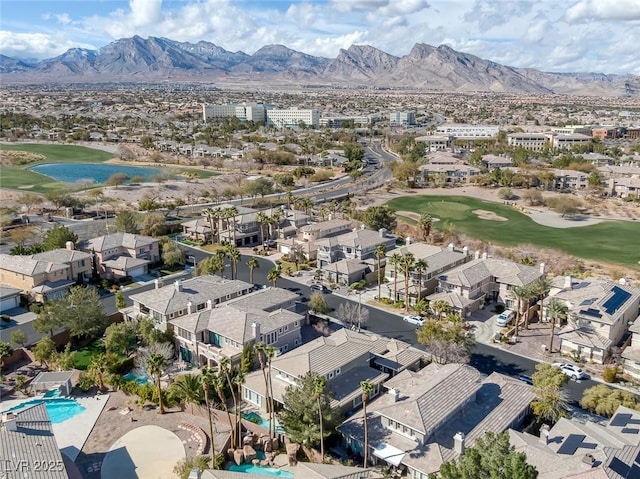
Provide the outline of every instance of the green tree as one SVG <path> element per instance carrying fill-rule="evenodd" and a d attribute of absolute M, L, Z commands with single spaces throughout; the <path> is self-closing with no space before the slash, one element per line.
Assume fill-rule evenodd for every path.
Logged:
<path fill-rule="evenodd" d="M 568 378 L 559 367 L 546 363 L 540 363 L 536 365 L 536 370 L 532 378 L 536 398 L 532 403 L 532 409 L 534 414 L 539 421 L 550 421 L 554 423 L 567 415 L 567 410 L 568 396 L 566 390 L 562 387 L 567 383 Z"/>
<path fill-rule="evenodd" d="M 156 385 L 159 404 L 159 414 L 165 414 L 165 411 L 162 393 L 161 378 L 167 365 L 167 361 L 163 355 L 158 353 L 155 353 L 150 355 L 146 361 L 146 372 L 152 377 L 153 377 Z"/>
<path fill-rule="evenodd" d="M 158 237 L 164 234 L 166 229 L 165 218 L 162 214 L 158 213 L 147 213 L 142 215 L 141 216 L 141 222 L 140 233 L 147 236 Z"/>
<path fill-rule="evenodd" d="M 126 300 L 122 291 L 123 290 L 118 290 L 115 295 L 115 304 L 116 308 L 121 309 L 122 309 L 126 307 Z"/>
<path fill-rule="evenodd" d="M 218 231 L 215 225 L 217 221 L 220 214 L 220 208 L 213 209 L 215 208 L 208 207 L 201 212 L 205 217 L 209 223 L 210 227 L 211 235 L 211 244 L 214 244 L 216 239 L 216 232 Z"/>
<path fill-rule="evenodd" d="M 428 268 L 428 262 L 423 259 L 417 259 L 414 265 L 414 270 L 417 274 L 417 295 L 416 304 L 420 303 L 422 299 L 421 296 L 423 288 L 423 283 L 422 281 L 424 273 Z"/>
<path fill-rule="evenodd" d="M 555 332 L 555 328 L 558 320 L 566 315 L 568 311 L 568 308 L 566 304 L 556 298 L 552 298 L 549 302 L 547 306 L 547 311 L 550 318 L 551 327 L 548 350 L 549 350 L 549 353 L 553 353 L 553 345 Z"/>
<path fill-rule="evenodd" d="M 351 162 L 362 162 L 364 157 L 364 150 L 362 146 L 358 143 L 354 142 L 348 142 L 343 145 L 343 149 L 345 157 Z"/>
<path fill-rule="evenodd" d="M 131 211 L 123 210 L 116 215 L 115 223 L 116 229 L 119 232 L 135 234 L 138 232 L 137 221 L 137 215 Z"/>
<path fill-rule="evenodd" d="M 600 175 L 597 170 L 596 172 L 595 170 L 591 172 L 587 178 L 587 182 L 590 187 L 595 188 L 600 187 L 602 183 L 602 179 Z"/>
<path fill-rule="evenodd" d="M 394 287 L 393 302 L 395 303 L 398 299 L 397 291 L 398 281 L 398 275 L 400 271 L 400 268 L 402 257 L 399 253 L 393 253 L 388 260 L 388 264 L 393 267 L 393 275 Z"/>
<path fill-rule="evenodd" d="M 62 324 L 69 332 L 72 337 L 91 337 L 103 331 L 105 326 L 105 317 L 102 302 L 95 288 L 89 288 L 81 286 L 72 287 L 67 295 L 58 300 L 54 301 L 54 310 L 62 319 Z"/>
<path fill-rule="evenodd" d="M 511 479 L 537 479 L 538 471 L 531 465 L 526 462 L 526 455 L 520 452 L 516 452 L 514 447 L 510 445 L 508 431 L 498 434 L 487 432 L 485 436 L 477 440 L 474 446 L 466 449 L 464 454 L 458 458 L 443 463 L 440 468 L 439 475 L 440 479 L 483 479 L 488 478 Z"/>
<path fill-rule="evenodd" d="M 163 263 L 168 266 L 172 266 L 178 264 L 185 264 L 185 254 L 183 249 L 174 241 L 168 239 L 165 241 L 161 242 L 162 256 Z"/>
<path fill-rule="evenodd" d="M 65 226 L 57 224 L 45 232 L 42 244 L 45 251 L 66 247 L 66 243 L 70 241 L 74 243 L 78 242 L 78 236 Z"/>
<path fill-rule="evenodd" d="M 415 262 L 415 256 L 411 253 L 405 253 L 402 257 L 400 264 L 400 266 L 404 276 L 404 293 L 405 311 L 408 312 L 409 310 L 411 300 L 410 296 L 409 285 L 410 276 L 414 266 Z"/>
<path fill-rule="evenodd" d="M 383 273 L 382 266 L 382 260 L 386 255 L 386 247 L 381 244 L 376 246 L 375 253 L 376 260 L 377 264 L 376 273 L 377 271 L 377 285 L 378 291 L 377 298 L 379 302 L 381 299 L 381 289 Z"/>
<path fill-rule="evenodd" d="M 624 406 L 633 409 L 640 409 L 635 395 L 630 392 L 618 389 L 613 389 L 603 384 L 586 389 L 580 402 L 581 407 L 607 417 L 611 417 L 620 406 Z"/>
<path fill-rule="evenodd" d="M 14 353 L 14 349 L 11 345 L 11 344 L 4 342 L 0 342 L 0 373 L 4 364 L 4 359 L 9 357 L 13 355 Z"/>
<path fill-rule="evenodd" d="M 362 220 L 369 229 L 376 231 L 382 228 L 384 228 L 389 231 L 394 230 L 396 223 L 395 214 L 388 206 L 384 205 L 385 206 L 369 206 L 364 212 L 362 216 Z"/>
<path fill-rule="evenodd" d="M 53 362 L 57 365 L 58 369 L 63 371 L 72 370 L 75 364 L 73 351 L 71 349 L 71 343 L 66 343 L 64 351 L 55 354 Z"/>
<path fill-rule="evenodd" d="M 106 355 L 101 353 L 102 354 L 97 354 L 92 357 L 87 369 L 87 372 L 89 375 L 98 386 L 101 391 L 105 391 L 105 376 L 108 372 L 108 364 Z"/>
<path fill-rule="evenodd" d="M 227 247 L 226 255 L 231 262 L 231 279 L 237 279 L 237 265 L 241 258 L 241 254 L 237 246 L 231 245 Z"/>
<path fill-rule="evenodd" d="M 10 336 L 10 342 L 15 345 L 19 347 L 24 347 L 26 344 L 28 339 L 26 333 L 20 329 L 16 329 L 18 330 L 13 331 Z"/>
<path fill-rule="evenodd" d="M 322 404 L 322 396 L 326 393 L 327 379 L 325 376 L 318 376 L 320 375 L 314 377 L 314 393 L 315 393 L 318 410 L 320 433 L 320 440 L 321 462 L 322 464 L 324 461 L 324 429 L 323 425 Z"/>
<path fill-rule="evenodd" d="M 418 342 L 426 346 L 428 351 L 430 351 L 432 359 L 439 364 L 456 363 L 467 363 L 470 357 L 471 349 L 474 343 L 474 336 L 464 329 L 463 325 L 460 321 L 454 322 L 432 319 L 428 319 L 417 331 L 417 336 Z"/>
<path fill-rule="evenodd" d="M 217 273 L 221 275 L 224 268 L 224 258 L 218 255 L 213 255 L 209 257 L 204 259 L 197 264 L 195 271 L 196 275 L 202 275 L 215 274 Z"/>
<path fill-rule="evenodd" d="M 210 393 L 215 386 L 216 376 L 216 371 L 208 367 L 203 367 L 199 377 L 202 387 L 209 424 L 209 433 L 211 440 L 211 460 L 215 469 L 216 467 L 215 460 L 216 456 L 215 447 L 215 435 L 211 402 Z"/>
<path fill-rule="evenodd" d="M 423 241 L 427 241 L 430 235 L 433 223 L 433 218 L 429 213 L 424 213 L 420 215 L 420 217 L 417 225 L 420 233 L 421 238 Z"/>
<path fill-rule="evenodd" d="M 267 280 L 271 282 L 272 282 L 273 287 L 276 287 L 278 279 L 281 277 L 281 272 L 280 268 L 273 268 L 268 272 L 267 276 Z"/>
<path fill-rule="evenodd" d="M 173 473 L 181 479 L 189 479 L 192 469 L 196 469 L 203 471 L 210 468 L 211 460 L 209 456 L 202 455 L 200 456 L 183 458 L 174 466 Z M 213 469 L 220 469 L 220 464 L 216 467 L 215 463 Z M 220 456 L 224 463 L 224 459 L 221 454 Z"/>
<path fill-rule="evenodd" d="M 46 369 L 49 369 L 49 363 L 55 355 L 56 351 L 56 346 L 53 340 L 49 337 L 44 337 L 34 345 L 32 351 L 36 360 L 40 362 Z"/>
<path fill-rule="evenodd" d="M 260 267 L 260 263 L 257 258 L 252 256 L 247 262 L 247 266 L 249 267 L 250 275 L 250 283 L 254 285 L 254 270 L 259 268 Z"/>
<path fill-rule="evenodd" d="M 106 351 L 113 354 L 127 356 L 131 353 L 135 346 L 136 340 L 136 325 L 128 322 L 123 322 L 121 323 L 115 323 L 108 326 L 105 331 L 104 341 Z"/>
<path fill-rule="evenodd" d="M 330 309 L 328 305 L 324 294 L 320 292 L 314 292 L 311 296 L 309 302 L 309 308 L 313 311 L 322 314 L 328 313 Z"/>
<path fill-rule="evenodd" d="M 368 431 L 368 427 L 367 404 L 369 399 L 374 391 L 374 386 L 369 380 L 365 380 L 360 382 L 362 404 L 363 408 L 363 420 L 364 432 L 363 457 L 364 455 L 363 464 L 364 468 L 368 467 L 368 456 L 369 450 Z"/>
<path fill-rule="evenodd" d="M 203 400 L 203 396 L 204 392 L 202 386 L 200 375 L 184 374 L 177 377 L 177 379 L 172 383 L 171 387 L 176 393 L 181 402 L 187 404 L 191 404 L 191 414 L 193 414 L 193 405 L 199 405 Z"/>
<path fill-rule="evenodd" d="M 294 442 L 301 443 L 308 447 L 316 447 L 320 444 L 321 436 L 319 424 L 320 413 L 323 419 L 323 433 L 325 438 L 329 436 L 331 431 L 338 425 L 341 419 L 338 411 L 331 408 L 331 393 L 328 389 L 319 397 L 319 407 L 316 392 L 316 373 L 308 373 L 300 379 L 299 385 L 289 385 L 283 396 L 284 407 L 278 414 L 278 419 L 289 438 Z"/>

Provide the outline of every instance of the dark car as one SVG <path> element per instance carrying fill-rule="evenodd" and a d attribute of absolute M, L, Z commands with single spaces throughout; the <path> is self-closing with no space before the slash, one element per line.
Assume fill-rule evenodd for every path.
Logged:
<path fill-rule="evenodd" d="M 533 385 L 533 379 L 529 376 L 525 375 L 521 375 L 517 378 L 521 381 L 529 385 Z"/>

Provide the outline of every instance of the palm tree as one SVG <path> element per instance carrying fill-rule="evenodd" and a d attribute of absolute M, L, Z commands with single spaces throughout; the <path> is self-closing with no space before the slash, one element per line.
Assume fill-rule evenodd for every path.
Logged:
<path fill-rule="evenodd" d="M 213 386 L 218 396 L 221 406 L 226 411 L 227 415 L 228 422 L 231 428 L 231 444 L 235 444 L 235 431 L 234 424 L 232 421 L 231 414 L 229 408 L 227 404 L 227 399 L 225 395 L 225 385 L 227 384 L 227 380 L 226 375 L 224 371 L 228 364 L 228 359 L 226 362 L 222 361 L 219 366 L 218 372 L 213 378 Z"/>
<path fill-rule="evenodd" d="M 266 409 L 270 415 L 272 408 L 272 399 L 269 393 L 269 380 L 267 374 L 268 374 L 266 368 L 266 356 L 265 352 L 266 344 L 262 341 L 255 343 L 254 347 L 260 366 L 265 384 L 265 395 Z M 270 438 L 271 436 L 271 425 L 269 426 Z"/>
<path fill-rule="evenodd" d="M 220 249 L 216 251 L 215 256 L 217 259 L 216 263 L 219 268 L 220 275 L 223 279 L 225 275 L 226 263 L 225 259 L 227 255 L 226 256 L 226 251 Z"/>
<path fill-rule="evenodd" d="M 386 248 L 384 244 L 380 244 L 376 246 L 375 254 L 377 261 L 377 271 L 378 293 L 378 301 L 381 301 L 381 295 L 382 273 L 382 259 L 386 254 Z"/>
<path fill-rule="evenodd" d="M 539 301 L 539 316 L 541 320 L 542 318 L 544 299 L 552 285 L 551 279 L 545 276 L 541 277 L 533 283 L 533 287 L 536 293 L 537 297 Z"/>
<path fill-rule="evenodd" d="M 236 245 L 237 236 L 236 225 L 236 218 L 238 215 L 238 210 L 235 206 L 231 206 L 227 208 L 226 209 L 226 214 L 227 220 L 232 218 L 232 224 L 230 228 L 232 232 L 233 236 L 233 244 Z"/>
<path fill-rule="evenodd" d="M 237 389 L 236 393 L 235 393 L 237 400 L 235 403 L 235 412 L 237 427 L 237 433 L 236 437 L 237 441 L 237 447 L 242 449 L 242 439 L 240 407 L 241 400 L 242 394 L 242 386 L 245 380 L 245 376 L 243 372 L 238 370 L 233 380 L 233 382 Z"/>
<path fill-rule="evenodd" d="M 167 365 L 167 361 L 162 354 L 154 353 L 149 356 L 146 362 L 146 369 L 149 376 L 153 377 L 156 383 L 159 405 L 159 413 L 164 414 L 165 412 L 162 395 L 161 381 L 161 377 Z"/>
<path fill-rule="evenodd" d="M 250 283 L 254 285 L 254 270 L 259 268 L 260 267 L 260 263 L 256 257 L 251 257 L 247 262 L 247 266 L 249 267 L 250 273 Z"/>
<path fill-rule="evenodd" d="M 290 189 L 286 194 L 287 208 L 289 210 L 293 210 L 297 199 Z"/>
<path fill-rule="evenodd" d="M 559 318 L 567 314 L 568 308 L 566 304 L 556 298 L 551 298 L 547 306 L 548 313 L 551 318 L 551 328 L 549 342 L 549 348 L 548 346 L 549 353 L 553 353 L 553 344 L 555 331 L 555 327 L 558 319 Z"/>
<path fill-rule="evenodd" d="M 172 386 L 177 392 L 182 401 L 191 405 L 191 414 L 193 414 L 193 406 L 200 403 L 202 400 L 203 391 L 200 377 L 192 374 L 185 374 L 179 376 L 172 385 Z"/>
<path fill-rule="evenodd" d="M 281 273 L 280 269 L 276 267 L 277 268 L 273 268 L 268 272 L 267 276 L 267 280 L 272 282 L 273 287 L 276 287 L 277 283 L 277 280 L 281 277 Z"/>
<path fill-rule="evenodd" d="M 107 363 L 105 354 L 99 354 L 92 357 L 91 361 L 88 367 L 88 371 L 89 375 L 93 378 L 93 380 L 98 382 L 99 390 L 104 391 L 105 387 L 104 378 L 108 371 Z"/>
<path fill-rule="evenodd" d="M 374 388 L 373 384 L 369 380 L 365 380 L 360 383 L 362 395 L 363 413 L 364 435 L 364 446 L 363 457 L 364 455 L 363 467 L 367 468 L 368 460 L 368 430 L 367 403 L 370 396 L 373 392 Z"/>
<path fill-rule="evenodd" d="M 514 333 L 514 338 L 518 337 L 519 322 L 521 318 L 522 302 L 527 295 L 528 294 L 527 289 L 523 286 L 519 286 L 512 288 L 512 293 L 517 298 L 517 304 Z"/>
<path fill-rule="evenodd" d="M 431 215 L 427 213 L 422 213 L 417 224 L 423 240 L 426 241 L 429 237 L 433 222 L 433 219 Z"/>
<path fill-rule="evenodd" d="M 199 377 L 202 387 L 209 424 L 209 432 L 211 440 L 211 460 L 212 468 L 215 468 L 215 439 L 213 421 L 213 416 L 211 410 L 211 404 L 209 394 L 211 388 L 213 387 L 216 380 L 216 372 L 211 368 L 207 367 L 203 367 Z"/>
<path fill-rule="evenodd" d="M 270 220 L 268 215 L 262 211 L 259 211 L 256 216 L 256 220 L 258 221 L 260 225 L 261 238 L 263 245 L 267 238 L 266 237 L 265 230 L 268 229 L 268 225 Z"/>
<path fill-rule="evenodd" d="M 321 463 L 324 463 L 324 434 L 323 425 L 322 406 L 321 399 L 326 387 L 327 382 L 327 378 L 324 376 L 318 376 L 320 375 L 314 377 L 314 394 L 315 392 L 318 407 L 320 434 L 321 461 Z"/>
<path fill-rule="evenodd" d="M 399 253 L 393 253 L 389 259 L 389 263 L 393 266 L 394 276 L 393 274 L 394 284 L 394 293 L 393 302 L 395 303 L 397 300 L 397 289 L 398 273 L 400 264 L 402 257 Z"/>
<path fill-rule="evenodd" d="M 275 437 L 276 430 L 275 421 L 276 417 L 274 404 L 273 393 L 273 389 L 271 371 L 271 367 L 272 361 L 275 356 L 277 350 L 275 347 L 267 345 L 264 349 L 264 353 L 266 357 L 268 372 L 267 376 L 270 401 L 270 414 L 269 412 L 270 420 L 270 436 L 271 438 Z"/>
<path fill-rule="evenodd" d="M 233 402 L 234 410 L 237 413 L 238 402 L 235 391 L 233 382 L 231 376 L 231 372 L 230 361 L 228 357 L 222 357 L 219 364 L 219 369 L 224 377 L 229 388 L 231 392 Z M 228 412 L 229 422 L 232 428 L 232 438 L 231 443 L 235 448 L 235 441 L 238 437 L 240 435 L 240 431 L 238 427 L 237 415 L 233 423 L 231 420 L 231 416 Z M 220 391 L 217 392 L 220 394 Z"/>
<path fill-rule="evenodd" d="M 215 234 L 216 229 L 214 227 L 214 222 L 217 218 L 216 216 L 216 212 L 213 208 L 209 207 L 202 211 L 202 213 L 208 221 L 210 226 L 211 234 L 211 244 L 214 244 Z"/>
<path fill-rule="evenodd" d="M 223 213 L 223 209 L 220 207 L 214 207 L 213 210 L 218 223 L 217 234 L 217 243 L 221 242 L 222 225 Z"/>
<path fill-rule="evenodd" d="M 525 317 L 524 328 L 528 330 L 529 320 L 529 313 L 531 305 L 531 300 L 538 296 L 537 292 L 533 284 L 525 286 L 525 294 L 523 298 L 525 301 L 526 308 L 525 313 Z"/>
<path fill-rule="evenodd" d="M 411 253 L 407 253 L 402 256 L 401 263 L 401 267 L 404 274 L 404 284 L 405 288 L 404 292 L 405 306 L 405 311 L 408 312 L 410 304 L 409 283 L 410 276 L 413 266 L 415 262 L 415 256 Z"/>
<path fill-rule="evenodd" d="M 417 281 L 418 285 L 417 292 L 417 298 L 416 302 L 419 303 L 421 300 L 421 295 L 423 287 L 422 283 L 423 273 L 427 270 L 428 266 L 428 262 L 423 259 L 417 259 L 414 265 L 414 269 L 417 274 Z"/>
<path fill-rule="evenodd" d="M 442 300 L 437 300 L 439 301 L 434 301 L 431 305 L 431 307 L 433 311 L 436 315 L 438 320 L 442 320 L 443 315 L 447 314 L 450 310 L 450 306 L 447 302 Z"/>
<path fill-rule="evenodd" d="M 271 218 L 272 222 L 276 229 L 276 238 L 280 238 L 280 225 L 283 218 L 283 212 L 281 208 L 276 208 L 272 210 Z"/>
<path fill-rule="evenodd" d="M 233 244 L 229 246 L 228 245 L 226 253 L 227 257 L 231 260 L 231 278 L 236 280 L 237 276 L 237 265 L 241 258 L 240 252 L 238 247 Z"/>

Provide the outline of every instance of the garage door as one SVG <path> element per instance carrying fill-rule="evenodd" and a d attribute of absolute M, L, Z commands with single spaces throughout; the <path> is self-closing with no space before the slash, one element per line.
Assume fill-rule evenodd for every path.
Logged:
<path fill-rule="evenodd" d="M 139 267 L 129 271 L 129 276 L 134 277 L 140 276 L 146 274 L 146 270 L 144 266 L 141 266 Z"/>

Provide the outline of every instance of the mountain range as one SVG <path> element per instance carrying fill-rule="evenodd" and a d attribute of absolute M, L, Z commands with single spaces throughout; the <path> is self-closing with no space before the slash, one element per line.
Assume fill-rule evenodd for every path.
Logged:
<path fill-rule="evenodd" d="M 435 47 L 425 44 L 415 44 L 409 53 L 399 58 L 371 46 L 357 45 L 341 50 L 335 59 L 312 56 L 280 45 L 266 45 L 251 55 L 241 52 L 230 52 L 212 43 L 201 41 L 197 43 L 180 42 L 164 38 L 135 36 L 115 41 L 97 50 L 73 48 L 57 57 L 34 62 L 0 55 L 0 71 L 3 83 L 87 83 L 126 82 L 148 83 L 153 82 L 222 82 L 229 81 L 332 85 L 349 87 L 362 86 L 392 88 L 412 88 L 429 91 L 458 92 L 493 92 L 539 94 L 564 94 L 621 97 L 640 97 L 640 77 L 631 75 L 613 75 L 590 73 L 553 73 L 524 68 L 506 66 L 455 50 L 445 45 Z"/>

